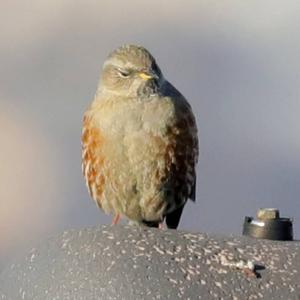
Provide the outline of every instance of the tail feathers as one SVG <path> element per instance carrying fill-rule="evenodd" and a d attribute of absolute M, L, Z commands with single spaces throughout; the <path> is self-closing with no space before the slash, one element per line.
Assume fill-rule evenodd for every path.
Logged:
<path fill-rule="evenodd" d="M 190 196 L 189 197 L 194 203 L 196 200 L 196 173 L 194 176 L 194 180 L 195 180 L 192 187 Z"/>
<path fill-rule="evenodd" d="M 181 216 L 183 211 L 184 205 L 183 205 L 174 211 L 166 215 L 166 224 L 168 228 L 173 229 L 177 229 L 178 226 L 180 221 Z"/>

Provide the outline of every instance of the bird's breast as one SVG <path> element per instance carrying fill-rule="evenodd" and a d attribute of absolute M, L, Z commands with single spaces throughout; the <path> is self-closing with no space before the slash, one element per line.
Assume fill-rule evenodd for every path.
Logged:
<path fill-rule="evenodd" d="M 175 111 L 173 102 L 169 98 L 151 97 L 147 101 L 129 100 L 131 99 L 120 101 L 99 101 L 99 104 L 92 110 L 93 122 L 95 127 L 101 128 L 104 134 L 111 136 L 112 135 L 116 135 L 120 137 L 129 134 L 141 131 L 145 134 L 150 133 L 156 135 L 164 135 L 166 132 L 168 127 L 174 123 L 175 119 Z"/>
<path fill-rule="evenodd" d="M 85 115 L 85 133 L 83 137 L 84 158 L 84 165 L 85 175 L 93 197 L 106 211 L 113 210 L 130 211 L 135 201 L 152 202 L 162 204 L 163 198 L 161 187 L 170 169 L 174 156 L 176 142 L 174 136 L 170 133 L 170 129 L 175 121 L 175 112 L 171 100 L 155 98 L 145 102 L 132 102 L 126 103 L 104 102 L 93 108 Z M 125 200 L 123 202 L 115 200 L 113 205 L 108 199 L 130 199 L 130 207 Z"/>

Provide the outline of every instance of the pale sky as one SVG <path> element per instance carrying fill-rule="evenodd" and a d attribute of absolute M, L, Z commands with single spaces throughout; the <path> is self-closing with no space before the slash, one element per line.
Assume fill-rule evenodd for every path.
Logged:
<path fill-rule="evenodd" d="M 185 230 L 241 234 L 244 216 L 254 214 L 259 207 L 278 207 L 284 216 L 294 217 L 295 237 L 300 237 L 300 60 L 300 1 L 179 1 L 128 1 L 2 1 L 0 5 L 0 164 L 0 265 L 8 263 L 15 255 L 64 230 L 109 223 L 112 219 L 100 212 L 89 197 L 81 174 L 80 141 L 82 114 L 94 96 L 102 64 L 109 52 L 124 43 L 135 43 L 145 46 L 154 55 L 166 78 L 174 84 L 191 103 L 198 122 L 201 153 L 198 169 L 197 202 L 186 205 L 180 228 Z"/>

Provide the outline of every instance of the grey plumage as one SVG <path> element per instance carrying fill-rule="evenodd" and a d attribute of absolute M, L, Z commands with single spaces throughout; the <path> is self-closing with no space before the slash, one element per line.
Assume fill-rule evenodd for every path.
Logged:
<path fill-rule="evenodd" d="M 94 102 L 85 114 L 82 142 L 83 146 L 83 169 L 88 187 L 92 197 L 105 212 L 111 212 L 116 215 L 123 215 L 136 222 L 150 226 L 156 226 L 166 218 L 167 227 L 177 228 L 183 207 L 188 199 L 195 201 L 196 174 L 195 169 L 198 157 L 198 143 L 196 122 L 190 106 L 184 97 L 166 80 L 152 55 L 143 47 L 131 45 L 125 45 L 112 52 L 104 64 L 101 78 Z"/>

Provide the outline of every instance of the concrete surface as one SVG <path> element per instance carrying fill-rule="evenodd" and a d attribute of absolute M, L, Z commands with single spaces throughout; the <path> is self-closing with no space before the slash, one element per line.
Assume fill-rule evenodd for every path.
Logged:
<path fill-rule="evenodd" d="M 101 226 L 94 228 L 66 232 L 34 249 L 22 260 L 2 272 L 0 276 L 0 299 L 148 299 L 300 299 L 300 242 L 278 242 L 240 237 L 226 237 L 169 230 L 152 229 L 121 225 L 119 226 Z"/>

